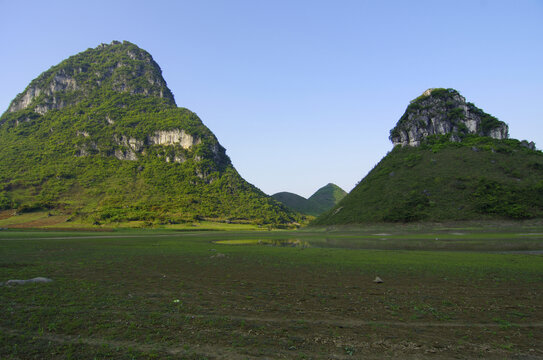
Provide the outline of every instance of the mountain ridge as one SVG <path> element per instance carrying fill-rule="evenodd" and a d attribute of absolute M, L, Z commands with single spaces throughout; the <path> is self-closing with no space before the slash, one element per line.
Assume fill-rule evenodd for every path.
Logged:
<path fill-rule="evenodd" d="M 332 207 L 347 194 L 345 191 L 338 186 L 332 183 L 329 183 L 319 189 L 307 199 L 299 195 L 288 192 L 281 192 L 271 195 L 274 199 L 303 214 L 317 216 L 321 214 Z"/>

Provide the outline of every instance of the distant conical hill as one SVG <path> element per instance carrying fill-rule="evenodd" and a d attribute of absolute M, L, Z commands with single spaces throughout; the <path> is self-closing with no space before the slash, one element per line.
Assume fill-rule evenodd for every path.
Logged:
<path fill-rule="evenodd" d="M 275 201 L 241 178 L 215 136 L 194 113 L 184 108 L 178 108 L 157 64 L 149 53 L 128 42 L 113 42 L 75 55 L 52 67 L 30 83 L 27 88 L 12 101 L 8 109 L 0 118 L 0 209 L 54 209 L 85 221 L 101 223 L 132 220 L 144 220 L 158 222 L 179 222 L 205 218 L 271 223 L 287 223 L 297 220 L 297 214 Z"/>
<path fill-rule="evenodd" d="M 315 192 L 312 196 L 307 199 L 294 193 L 286 192 L 282 192 L 271 195 L 274 199 L 282 203 L 292 209 L 303 214 L 317 216 L 328 210 L 338 203 L 347 193 L 337 185 L 330 183 Z"/>
<path fill-rule="evenodd" d="M 317 212 L 321 213 L 328 210 L 334 206 L 348 194 L 344 190 L 333 183 L 329 183 L 323 187 L 319 189 L 312 195 L 307 199 L 314 203 L 318 204 Z"/>
<path fill-rule="evenodd" d="M 506 219 L 523 219 L 543 217 L 543 154 L 535 149 L 535 144 L 508 138 L 508 129 L 506 124 L 468 103 L 454 89 L 434 89 L 426 92 L 411 103 L 391 134 L 391 140 L 396 145 L 340 203 L 311 223 L 317 225 L 389 222 Z"/>

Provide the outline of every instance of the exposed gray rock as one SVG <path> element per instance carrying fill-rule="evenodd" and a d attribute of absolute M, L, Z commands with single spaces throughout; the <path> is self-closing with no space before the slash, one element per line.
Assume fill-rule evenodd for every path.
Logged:
<path fill-rule="evenodd" d="M 175 129 L 167 131 L 156 131 L 153 135 L 148 137 L 149 144 L 168 145 L 179 145 L 185 149 L 188 149 L 195 145 L 200 144 L 201 140 L 187 133 L 182 129 Z"/>
<path fill-rule="evenodd" d="M 98 146 L 96 142 L 92 141 L 87 141 L 87 142 L 77 147 L 75 154 L 75 156 L 80 157 L 88 156 L 94 153 L 98 153 Z"/>
<path fill-rule="evenodd" d="M 77 89 L 77 84 L 75 78 L 66 74 L 65 70 L 62 69 L 57 72 L 47 84 L 39 85 L 29 86 L 18 100 L 13 102 L 8 109 L 9 112 L 14 112 L 24 109 L 30 105 L 35 98 L 43 94 L 48 100 L 47 104 L 38 105 L 35 110 L 38 113 L 43 114 L 49 110 L 54 109 L 58 109 L 64 107 L 65 102 L 55 95 L 55 93 L 62 92 L 73 91 Z"/>
<path fill-rule="evenodd" d="M 126 137 L 128 136 L 121 135 L 120 139 L 116 136 L 114 140 L 117 145 L 122 145 L 136 152 L 140 152 L 142 151 L 144 146 L 144 142 L 131 137 Z"/>
<path fill-rule="evenodd" d="M 533 141 L 529 142 L 526 140 L 522 140 L 520 143 L 520 145 L 527 148 L 531 150 L 536 150 L 536 147 L 534 142 Z"/>
<path fill-rule="evenodd" d="M 100 87 L 105 86 L 115 91 L 148 96 L 156 96 L 165 99 L 172 104 L 176 104 L 161 75 L 161 70 L 148 53 L 127 42 L 122 43 L 115 41 L 108 45 L 101 44 L 96 49 L 89 49 L 81 54 L 89 56 L 98 55 L 103 52 L 115 52 L 119 54 L 117 62 L 106 68 L 98 65 L 85 68 L 77 66 L 77 58 L 80 54 L 73 56 L 60 64 L 43 73 L 37 78 L 21 93 L 14 99 L 8 108 L 8 112 L 14 112 L 28 108 L 32 108 L 37 113 L 42 115 L 53 109 L 59 109 L 79 103 L 85 96 Z M 142 79 L 146 82 L 144 86 L 133 79 Z M 94 81 L 87 81 L 91 76 Z"/>
<path fill-rule="evenodd" d="M 125 160 L 134 161 L 138 160 L 138 154 L 144 155 L 146 152 L 146 147 L 150 145 L 173 146 L 168 155 L 164 154 L 158 154 L 159 157 L 164 157 L 166 162 L 173 162 L 182 163 L 187 160 L 186 150 L 188 150 L 202 142 L 200 138 L 193 136 L 182 129 L 174 129 L 166 131 L 158 131 L 148 136 L 143 140 L 139 140 L 135 138 L 124 135 L 114 136 L 113 143 L 121 147 L 107 154 L 115 156 L 118 160 Z M 101 152 L 98 146 L 92 139 L 92 135 L 85 131 L 76 131 L 76 135 L 89 139 L 86 143 L 78 146 L 74 156 L 82 157 Z M 220 149 L 218 145 L 213 145 L 211 149 L 215 156 L 219 157 Z M 200 161 L 201 157 L 195 154 L 194 161 Z"/>
<path fill-rule="evenodd" d="M 394 145 L 411 146 L 417 146 L 427 137 L 433 135 L 450 135 L 449 140 L 459 142 L 464 134 L 472 134 L 482 136 L 487 136 L 497 139 L 508 139 L 508 126 L 494 117 L 485 113 L 470 103 L 466 103 L 465 98 L 453 89 L 428 89 L 419 97 L 411 102 L 403 116 L 398 122 L 395 128 L 391 130 L 390 139 Z"/>
<path fill-rule="evenodd" d="M 24 280 L 14 279 L 6 281 L 5 284 L 7 286 L 18 285 L 22 285 L 30 283 L 46 283 L 51 282 L 54 280 L 48 278 L 42 277 L 35 277 L 37 278 L 28 279 Z"/>
<path fill-rule="evenodd" d="M 128 150 L 115 150 L 114 155 L 117 159 L 122 160 L 127 160 L 136 161 L 137 159 L 137 155 L 130 149 L 126 149 Z"/>
<path fill-rule="evenodd" d="M 186 158 L 184 156 L 178 155 L 176 155 L 172 158 L 168 156 L 165 158 L 166 162 L 173 162 L 182 163 L 186 161 Z"/>

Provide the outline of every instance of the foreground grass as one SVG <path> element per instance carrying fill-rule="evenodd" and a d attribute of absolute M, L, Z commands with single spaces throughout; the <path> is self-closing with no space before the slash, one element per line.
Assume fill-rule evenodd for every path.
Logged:
<path fill-rule="evenodd" d="M 51 283 L 0 287 L 0 302 L 3 312 L 0 322 L 0 357 L 9 359 L 50 358 L 64 359 L 147 358 L 229 359 L 252 358 L 377 358 L 388 357 L 419 358 L 543 356 L 543 313 L 541 292 L 543 284 L 542 236 L 538 229 L 530 229 L 527 236 L 520 227 L 507 232 L 481 231 L 461 234 L 456 230 L 398 232 L 394 229 L 385 234 L 360 231 L 328 232 L 193 232 L 126 230 L 109 233 L 86 232 L 0 231 L 0 281 L 46 276 L 55 280 Z M 257 239 L 271 241 L 298 239 L 310 247 L 287 247 L 246 245 Z M 245 245 L 220 245 L 215 241 L 238 240 Z M 517 242 L 528 253 L 513 253 Z M 372 283 L 376 275 L 385 280 L 383 284 Z M 448 246 L 442 249 L 440 238 Z"/>

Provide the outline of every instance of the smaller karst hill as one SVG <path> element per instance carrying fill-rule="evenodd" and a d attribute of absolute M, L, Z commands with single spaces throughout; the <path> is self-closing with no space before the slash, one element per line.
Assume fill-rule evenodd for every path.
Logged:
<path fill-rule="evenodd" d="M 342 201 L 314 221 L 313 225 L 348 224 L 379 222 L 395 222 L 506 219 L 526 219 L 543 217 L 543 154 L 536 150 L 533 142 L 521 141 L 508 138 L 508 125 L 468 102 L 454 89 L 430 89 L 409 104 L 404 114 L 390 133 L 390 139 L 395 146 Z"/>
<path fill-rule="evenodd" d="M 328 210 L 338 203 L 347 193 L 337 185 L 330 183 L 315 192 L 314 194 L 307 199 L 299 195 L 288 192 L 282 192 L 272 195 L 273 198 L 290 208 L 295 210 L 303 214 L 317 216 Z"/>

